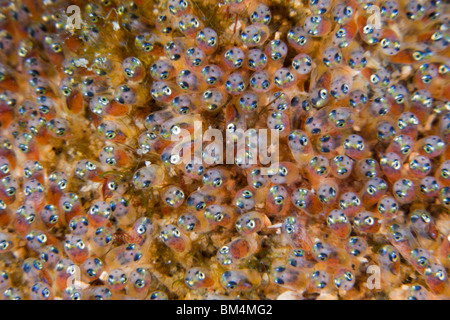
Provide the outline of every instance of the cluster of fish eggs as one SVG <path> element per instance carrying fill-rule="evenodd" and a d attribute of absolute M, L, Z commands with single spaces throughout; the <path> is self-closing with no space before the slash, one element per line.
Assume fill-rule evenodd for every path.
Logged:
<path fill-rule="evenodd" d="M 5 1 L 0 1 L 0 228 L 0 298 L 5 299 L 427 299 L 449 297 L 448 269 L 450 265 L 450 200 L 449 7 L 444 1 L 360 0 L 256 1 L 242 0 L 208 1 L 170 0 L 161 4 L 152 0 L 42 1 Z M 255 152 L 232 153 L 232 164 L 225 162 L 225 146 L 235 150 L 242 138 L 250 151 L 260 129 L 276 131 L 279 160 L 264 165 Z M 214 129 L 227 138 L 222 142 L 200 136 L 199 132 Z M 200 153 L 185 154 L 198 142 L 204 143 Z"/>

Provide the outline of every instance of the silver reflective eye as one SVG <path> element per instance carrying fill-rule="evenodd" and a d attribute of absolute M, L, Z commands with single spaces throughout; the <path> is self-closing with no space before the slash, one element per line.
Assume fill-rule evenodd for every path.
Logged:
<path fill-rule="evenodd" d="M 293 233 L 295 230 L 293 226 L 287 226 L 286 228 L 286 232 L 289 234 Z"/>
<path fill-rule="evenodd" d="M 144 225 L 140 225 L 137 229 L 138 234 L 142 235 L 143 234 L 147 231 L 146 227 Z"/>
<path fill-rule="evenodd" d="M 443 271 L 439 270 L 440 271 L 437 271 L 435 275 L 438 280 L 443 281 L 445 280 L 445 273 Z"/>
<path fill-rule="evenodd" d="M 83 241 L 79 240 L 78 242 L 77 240 L 77 248 L 81 250 L 83 250 L 85 247 L 85 245 Z"/>
<path fill-rule="evenodd" d="M 365 224 L 370 226 L 374 224 L 374 219 L 371 217 L 366 217 L 364 220 Z"/>
<path fill-rule="evenodd" d="M 248 220 L 246 224 L 249 229 L 251 229 L 255 228 L 256 225 L 254 220 Z"/>
<path fill-rule="evenodd" d="M 236 131 L 236 125 L 234 123 L 230 123 L 229 125 L 228 123 L 227 130 L 228 132 L 233 133 Z"/>
<path fill-rule="evenodd" d="M 229 248 L 228 246 L 224 246 L 218 251 L 222 254 L 228 254 L 229 252 Z"/>
<path fill-rule="evenodd" d="M 375 194 L 377 190 L 374 186 L 370 185 L 369 185 L 367 189 L 367 192 L 371 195 Z"/>

